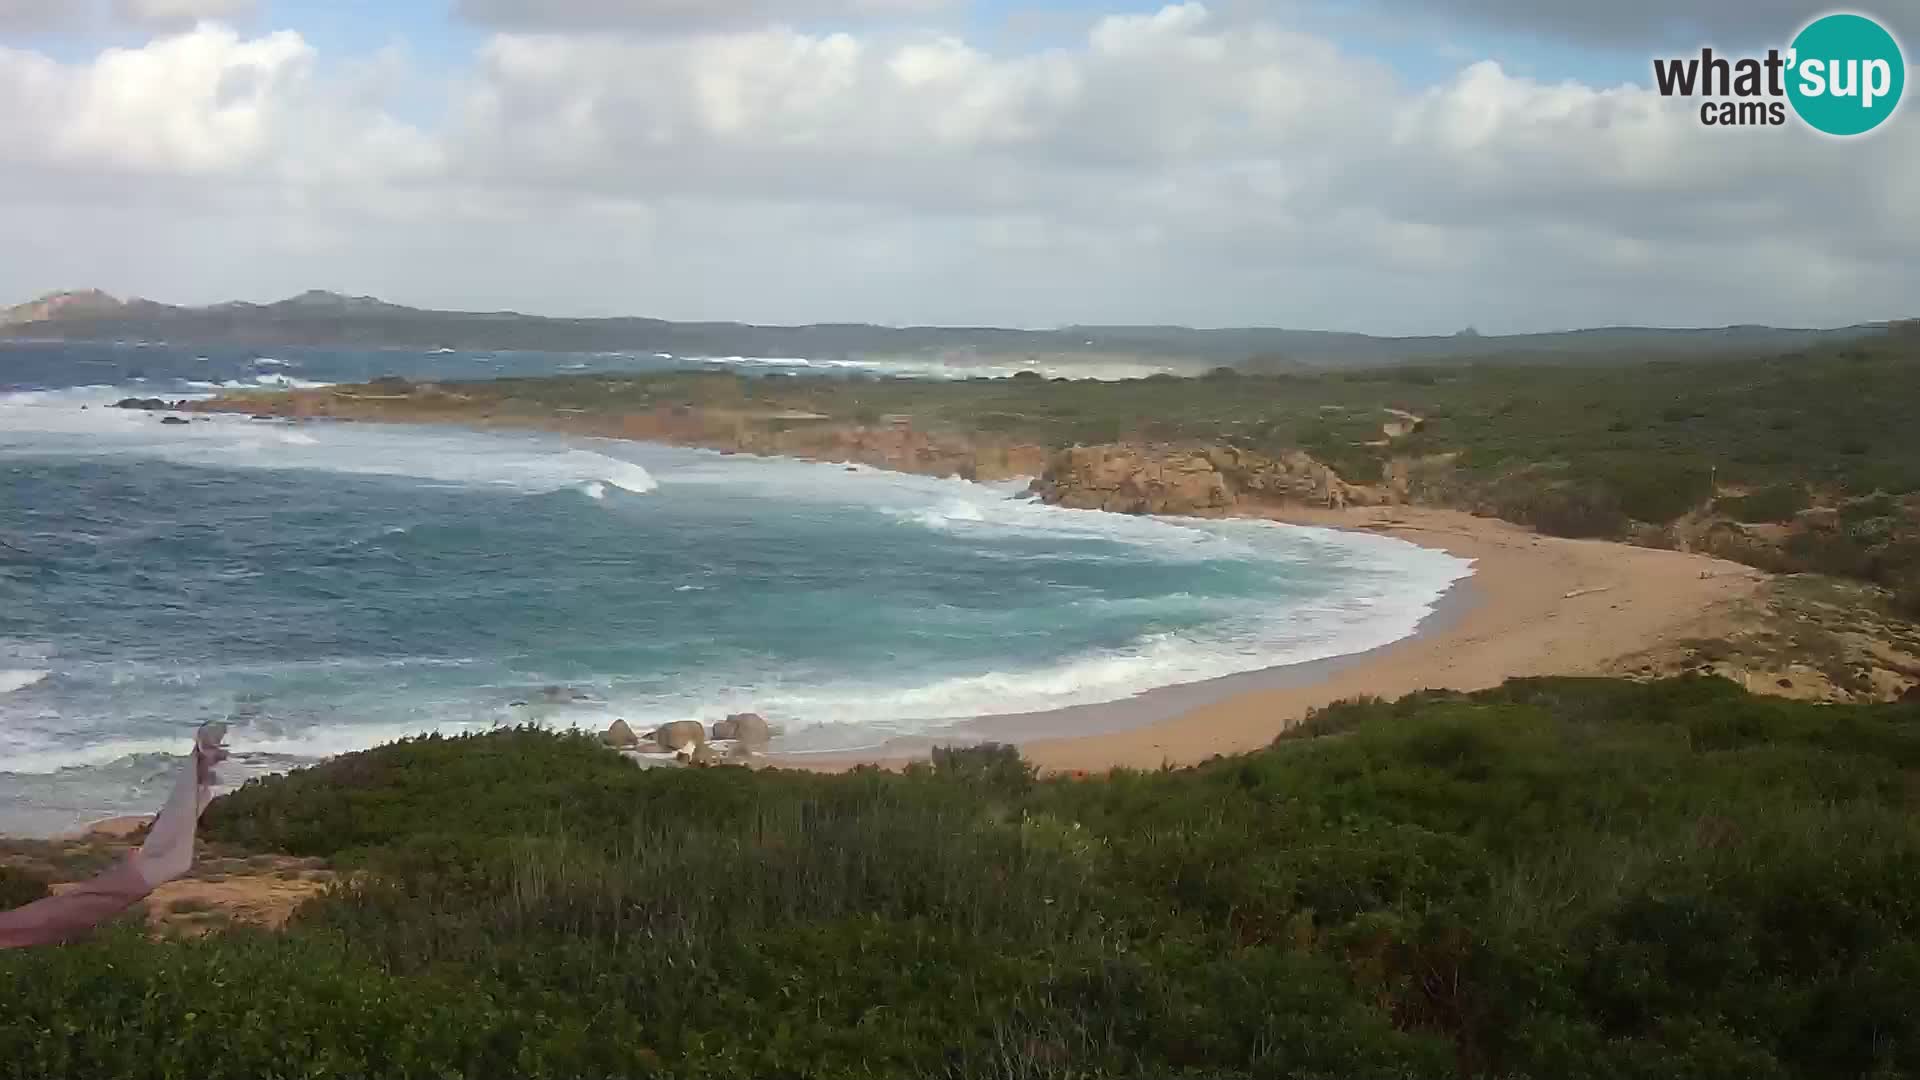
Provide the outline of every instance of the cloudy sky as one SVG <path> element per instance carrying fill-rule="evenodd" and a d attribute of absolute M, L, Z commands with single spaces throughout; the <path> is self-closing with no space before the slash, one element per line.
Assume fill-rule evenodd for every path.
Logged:
<path fill-rule="evenodd" d="M 264 301 L 317 287 L 429 306 L 677 318 L 1046 326 L 1078 322 L 1268 325 L 1389 333 L 1510 332 L 1620 323 L 1830 325 L 1920 313 L 1920 116 L 1911 105 L 1870 138 L 1832 141 L 1800 128 L 1704 129 L 1694 108 L 1650 92 L 1653 56 L 1781 46 L 1824 4 L 1779 0 L 884 0 L 0 0 L 0 304 L 81 285 L 171 302 Z M 1910 44 L 1920 39 L 1920 0 L 1878 0 L 1877 14 Z"/>

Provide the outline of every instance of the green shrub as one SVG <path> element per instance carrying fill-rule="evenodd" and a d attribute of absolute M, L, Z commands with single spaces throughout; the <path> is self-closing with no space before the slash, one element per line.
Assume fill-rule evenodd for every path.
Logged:
<path fill-rule="evenodd" d="M 1893 497 L 1882 492 L 1877 492 L 1871 495 L 1846 501 L 1838 508 L 1842 520 L 1849 523 L 1891 517 L 1900 513 L 1901 507 L 1899 501 Z"/>
<path fill-rule="evenodd" d="M 1710 471 L 1695 465 L 1636 460 L 1620 464 L 1588 466 L 1576 473 L 1590 477 L 1589 482 L 1610 490 L 1621 512 L 1633 520 L 1657 524 L 1666 524 L 1696 508 L 1712 493 Z"/>
<path fill-rule="evenodd" d="M 931 754 L 932 772 L 937 777 L 984 789 L 1018 795 L 1031 787 L 1037 774 L 1035 769 L 1024 762 L 1017 747 L 1003 744 L 988 743 L 975 746 L 935 748 Z"/>
<path fill-rule="evenodd" d="M 1621 535 L 1629 524 L 1629 516 L 1620 508 L 1617 496 L 1604 487 L 1563 485 L 1517 494 L 1519 498 L 1502 503 L 1501 515 L 1522 522 L 1550 535 L 1574 538 L 1603 538 Z"/>
<path fill-rule="evenodd" d="M 1718 499 L 1718 507 L 1737 520 L 1750 523 L 1767 523 L 1790 522 L 1800 512 L 1811 506 L 1811 498 L 1803 485 L 1795 483 L 1776 485 L 1758 490 L 1746 496 Z"/>
<path fill-rule="evenodd" d="M 49 895 L 48 883 L 38 876 L 16 867 L 0 865 L 0 911 L 26 905 Z"/>
<path fill-rule="evenodd" d="M 356 861 L 368 874 L 303 908 L 284 937 L 227 930 L 195 943 L 152 944 L 119 932 L 77 949 L 0 956 L 0 976 L 26 1006 L 0 1015 L 0 1060 L 29 1075 L 341 1075 L 1006 1076 L 1340 1076 L 1895 1075 L 1920 1065 L 1920 1038 L 1904 1005 L 1920 992 L 1920 820 L 1920 708 L 1806 705 L 1751 697 L 1724 679 L 1692 678 L 1644 684 L 1600 679 L 1516 680 L 1494 691 L 1348 702 L 1322 710 L 1265 751 L 1188 769 L 1081 780 L 1040 778 L 1007 746 L 959 747 L 902 773 L 639 769 L 582 738 L 525 730 L 405 742 L 248 785 L 208 811 L 210 838 Z"/>

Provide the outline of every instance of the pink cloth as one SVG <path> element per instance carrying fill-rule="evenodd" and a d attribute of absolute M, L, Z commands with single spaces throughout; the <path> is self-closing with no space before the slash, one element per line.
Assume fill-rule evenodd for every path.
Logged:
<path fill-rule="evenodd" d="M 152 824 L 144 844 L 106 872 L 61 893 L 0 914 L 0 949 L 59 943 L 82 935 L 150 894 L 158 886 L 183 875 L 191 868 L 198 819 L 211 799 L 211 787 L 217 782 L 212 768 L 228 756 L 221 742 L 226 725 L 217 723 L 204 725 L 196 734 L 194 746 L 168 800 Z"/>

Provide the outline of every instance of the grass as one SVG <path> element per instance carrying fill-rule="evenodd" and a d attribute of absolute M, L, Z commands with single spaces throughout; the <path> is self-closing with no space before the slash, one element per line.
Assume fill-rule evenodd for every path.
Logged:
<path fill-rule="evenodd" d="M 1335 706 L 1268 750 L 1187 770 L 1042 780 L 1004 748 L 954 752 L 904 774 L 638 770 L 585 739 L 530 730 L 404 742 L 247 787 L 210 809 L 207 829 L 223 843 L 331 859 L 356 872 L 276 937 L 242 929 L 158 944 L 121 931 L 76 948 L 0 956 L 15 1007 L 0 1014 L 0 1075 L 179 1076 L 556 1076 L 1859 1077 L 1920 1072 L 1920 892 L 1920 706 L 1816 706 L 1752 697 L 1718 678 L 1657 681 L 1527 680 L 1477 695 L 1436 694 Z"/>

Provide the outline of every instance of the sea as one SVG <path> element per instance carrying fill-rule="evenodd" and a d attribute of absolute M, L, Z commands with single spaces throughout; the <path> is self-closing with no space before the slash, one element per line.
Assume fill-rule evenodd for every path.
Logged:
<path fill-rule="evenodd" d="M 844 752 L 961 730 L 970 719 L 1126 701 L 1151 689 L 1363 652 L 1411 635 L 1470 564 L 1391 538 L 1242 520 L 1153 519 L 1047 507 L 1024 495 L 1025 483 L 978 484 L 852 467 L 547 434 L 221 416 L 179 425 L 110 405 L 125 396 L 187 398 L 235 387 L 314 386 L 389 375 L 437 380 L 562 372 L 714 369 L 820 378 L 953 377 L 939 362 L 379 350 L 216 350 L 149 344 L 14 344 L 0 345 L 0 835 L 53 835 L 102 817 L 153 810 L 196 724 L 230 721 L 228 784 L 413 735 L 530 724 L 601 731 L 617 717 L 637 728 L 753 710 L 772 721 L 785 754 Z M 1139 372 L 1072 370 L 1068 377 L 1126 377 Z"/>

